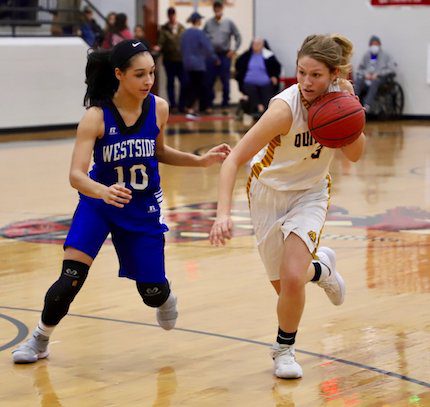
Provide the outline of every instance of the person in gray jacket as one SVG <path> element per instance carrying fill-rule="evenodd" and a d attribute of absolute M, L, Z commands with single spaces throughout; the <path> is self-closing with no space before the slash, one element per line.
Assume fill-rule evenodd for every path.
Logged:
<path fill-rule="evenodd" d="M 208 64 L 207 76 L 210 94 L 208 104 L 210 109 L 213 107 L 213 103 L 215 96 L 214 86 L 217 78 L 219 77 L 222 83 L 222 108 L 225 109 L 229 107 L 230 91 L 231 62 L 241 44 L 241 35 L 235 23 L 230 19 L 223 16 L 223 12 L 224 6 L 222 1 L 216 0 L 213 4 L 214 17 L 208 20 L 204 26 L 203 30 L 207 35 L 214 48 L 220 63 L 215 66 L 210 60 Z M 231 46 L 231 39 L 234 38 L 235 46 L 233 49 Z"/>
<path fill-rule="evenodd" d="M 396 68 L 396 64 L 390 55 L 381 49 L 381 41 L 379 37 L 374 34 L 369 41 L 369 49 L 364 55 L 358 68 L 354 85 L 354 89 L 356 94 L 360 99 L 367 113 L 371 109 L 376 95 L 379 88 L 386 80 L 388 75 L 395 74 Z"/>

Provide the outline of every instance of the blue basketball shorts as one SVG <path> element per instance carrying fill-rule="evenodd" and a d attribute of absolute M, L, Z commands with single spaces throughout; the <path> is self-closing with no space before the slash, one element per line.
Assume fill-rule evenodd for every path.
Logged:
<path fill-rule="evenodd" d="M 131 232 L 114 225 L 114 219 L 110 219 L 92 204 L 85 200 L 81 199 L 74 214 L 70 229 L 64 244 L 64 248 L 71 247 L 88 255 L 94 260 L 110 232 L 119 261 L 119 276 L 129 278 L 138 282 L 159 283 L 165 282 L 164 233 L 150 235 L 140 232 Z"/>

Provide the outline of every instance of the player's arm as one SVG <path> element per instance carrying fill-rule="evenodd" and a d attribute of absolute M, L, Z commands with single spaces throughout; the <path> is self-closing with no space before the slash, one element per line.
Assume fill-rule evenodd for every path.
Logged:
<path fill-rule="evenodd" d="M 72 157 L 69 175 L 70 184 L 81 193 L 90 197 L 102 199 L 107 203 L 119 207 L 123 207 L 131 198 L 131 190 L 116 184 L 109 187 L 95 181 L 88 177 L 88 171 L 95 142 L 97 138 L 103 136 L 104 128 L 103 113 L 101 109 L 96 107 L 91 107 L 86 112 L 78 125 L 77 134 Z"/>
<path fill-rule="evenodd" d="M 353 162 L 357 162 L 359 160 L 363 153 L 365 148 L 365 137 L 364 133 L 360 133 L 362 134 L 353 142 L 341 148 L 342 153 L 346 156 L 347 159 Z"/>
<path fill-rule="evenodd" d="M 365 145 L 365 136 L 363 132 L 354 142 L 346 146 L 342 147 L 342 152 L 350 161 L 355 162 L 359 160 L 362 155 L 364 151 Z M 355 96 L 354 88 L 350 81 L 343 79 L 339 79 L 339 86 L 341 91 L 345 91 L 354 96 Z"/>
<path fill-rule="evenodd" d="M 222 144 L 211 149 L 205 154 L 201 156 L 177 150 L 165 144 L 164 133 L 168 118 L 168 103 L 163 99 L 156 96 L 157 125 L 161 131 L 157 137 L 156 148 L 156 154 L 159 161 L 165 164 L 177 166 L 202 167 L 207 167 L 217 162 L 222 162 L 230 152 L 230 147 L 226 144 Z"/>
<path fill-rule="evenodd" d="M 277 99 L 270 104 L 268 109 L 254 126 L 249 130 L 235 147 L 223 163 L 220 174 L 218 186 L 218 196 L 217 217 L 210 233 L 210 239 L 211 243 L 217 245 L 225 243 L 225 238 L 229 239 L 232 226 L 230 215 L 232 203 L 232 195 L 237 175 L 238 169 L 249 160 L 275 137 L 281 134 L 286 134 L 290 129 L 292 122 L 292 113 L 288 104 L 281 100 Z"/>

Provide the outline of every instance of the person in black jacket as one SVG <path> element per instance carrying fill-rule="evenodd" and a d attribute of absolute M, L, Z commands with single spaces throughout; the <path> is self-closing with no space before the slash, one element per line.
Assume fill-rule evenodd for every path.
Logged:
<path fill-rule="evenodd" d="M 255 38 L 252 42 L 250 47 L 246 52 L 239 56 L 236 62 L 236 78 L 238 82 L 240 91 L 246 96 L 246 101 L 242 103 L 246 113 L 261 115 L 267 107 L 271 97 L 279 90 L 279 78 L 281 69 L 281 65 L 269 47 L 266 41 L 261 38 Z"/>

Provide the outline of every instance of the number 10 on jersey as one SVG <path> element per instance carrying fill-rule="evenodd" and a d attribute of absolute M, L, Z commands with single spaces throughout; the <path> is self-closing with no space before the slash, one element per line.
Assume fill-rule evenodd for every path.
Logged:
<path fill-rule="evenodd" d="M 147 187 L 148 183 L 148 177 L 146 173 L 146 169 L 145 165 L 141 164 L 137 164 L 132 166 L 129 170 L 130 174 L 130 184 L 133 189 L 138 190 L 143 190 Z M 124 173 L 124 169 L 121 165 L 115 168 L 117 175 L 117 184 L 122 185 L 120 186 L 125 186 Z M 138 172 L 141 178 L 141 182 L 137 182 L 138 176 Z"/>

